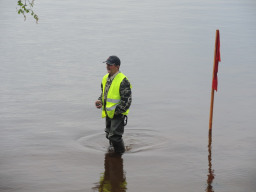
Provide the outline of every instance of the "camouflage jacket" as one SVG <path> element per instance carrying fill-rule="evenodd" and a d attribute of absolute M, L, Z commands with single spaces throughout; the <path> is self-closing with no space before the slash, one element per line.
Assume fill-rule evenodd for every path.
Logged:
<path fill-rule="evenodd" d="M 115 111 L 115 115 L 117 115 L 123 113 L 128 110 L 131 104 L 132 100 L 132 91 L 131 93 L 130 83 L 127 78 L 124 78 L 120 85 L 120 90 L 119 90 L 121 98 L 121 100 L 120 104 L 117 105 Z M 119 72 L 110 77 L 108 77 L 105 87 L 104 100 L 104 105 L 106 105 L 106 99 L 109 89 L 114 78 Z M 102 100 L 102 98 L 103 86 L 101 82 L 101 94 L 98 100 Z M 105 109 L 105 106 L 104 107 Z"/>

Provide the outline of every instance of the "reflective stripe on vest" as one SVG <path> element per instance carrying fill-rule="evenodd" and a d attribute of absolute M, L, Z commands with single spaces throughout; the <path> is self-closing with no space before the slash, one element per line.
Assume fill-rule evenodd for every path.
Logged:
<path fill-rule="evenodd" d="M 119 99 L 118 100 L 116 99 L 111 99 L 107 98 L 107 102 L 118 103 L 122 100 Z"/>
<path fill-rule="evenodd" d="M 117 105 L 118 104 L 119 104 L 121 100 L 119 99 L 111 99 L 107 98 L 107 102 L 114 103 L 116 104 L 109 108 L 106 107 L 106 111 L 111 111 L 115 109 Z"/>
<path fill-rule="evenodd" d="M 103 108 L 102 106 L 102 118 L 106 117 L 106 114 L 109 118 L 113 118 L 114 116 L 115 111 L 116 107 L 120 102 L 121 101 L 120 90 L 120 85 L 124 78 L 126 78 L 126 76 L 122 73 L 118 73 L 113 79 L 107 95 L 106 104 L 106 110 L 104 107 L 105 106 L 104 101 L 104 97 L 105 87 L 109 74 L 106 74 L 103 78 L 102 83 L 103 87 L 102 98 Z M 129 112 L 129 110 L 128 110 L 125 112 L 121 114 L 127 115 Z"/>

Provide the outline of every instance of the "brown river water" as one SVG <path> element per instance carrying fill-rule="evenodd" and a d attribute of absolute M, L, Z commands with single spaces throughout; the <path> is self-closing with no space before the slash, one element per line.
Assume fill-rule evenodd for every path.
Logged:
<path fill-rule="evenodd" d="M 178 0 L 105 1 L 101 0 L 87 1 L 35 0 L 34 11 L 39 15 L 39 24 L 30 15 L 25 22 L 22 15 L 16 14 L 17 0 L 1 0 L 0 29 L 0 192 L 85 192 L 102 191 L 157 192 L 164 191 L 187 192 L 256 192 L 256 73 L 256 2 L 252 0 Z M 104 135 L 104 123 L 99 110 L 95 108 L 94 102 L 100 94 L 100 85 L 102 77 L 106 74 L 105 64 L 101 63 L 109 56 L 114 54 L 121 58 L 121 70 L 129 79 L 132 85 L 133 100 L 129 116 L 128 124 L 125 128 L 124 139 L 127 151 L 121 158 L 107 153 L 108 143 Z M 215 33 L 216 29 L 220 29 L 221 59 L 219 66 L 219 85 L 215 97 L 212 135 L 209 136 L 208 128 Z"/>

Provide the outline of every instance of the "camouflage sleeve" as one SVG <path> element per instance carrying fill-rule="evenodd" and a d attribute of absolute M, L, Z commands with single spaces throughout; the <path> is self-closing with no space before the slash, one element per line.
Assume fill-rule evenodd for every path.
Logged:
<path fill-rule="evenodd" d="M 120 104 L 118 104 L 115 110 L 115 115 L 121 114 L 122 113 L 128 110 L 131 104 L 132 100 L 132 94 L 130 86 L 130 83 L 126 77 L 121 83 L 120 86 L 120 92 L 121 100 Z"/>
<path fill-rule="evenodd" d="M 101 93 L 99 98 L 97 99 L 101 101 L 102 101 L 102 98 L 103 86 L 101 82 Z"/>

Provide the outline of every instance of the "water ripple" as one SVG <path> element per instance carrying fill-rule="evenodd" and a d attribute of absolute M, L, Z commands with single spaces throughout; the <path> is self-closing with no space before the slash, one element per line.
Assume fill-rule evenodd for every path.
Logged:
<path fill-rule="evenodd" d="M 148 150 L 153 150 L 161 148 L 167 141 L 167 138 L 161 135 L 157 132 L 152 130 L 146 129 L 126 129 L 123 137 L 125 144 L 127 154 L 128 153 L 135 153 Z M 105 137 L 105 134 L 101 132 L 97 132 L 89 135 L 78 138 L 77 142 L 82 146 L 87 149 L 106 152 L 107 150 L 108 145 L 108 141 Z"/>

